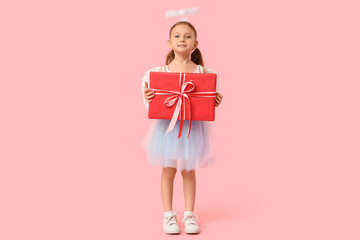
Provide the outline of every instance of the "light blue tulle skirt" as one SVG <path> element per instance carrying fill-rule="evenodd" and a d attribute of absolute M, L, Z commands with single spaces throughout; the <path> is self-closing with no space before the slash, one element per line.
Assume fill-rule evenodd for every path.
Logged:
<path fill-rule="evenodd" d="M 213 164 L 216 158 L 213 134 L 211 126 L 211 122 L 205 121 L 191 121 L 191 131 L 188 139 L 189 120 L 185 120 L 183 123 L 182 135 L 179 139 L 178 137 L 180 125 L 180 120 L 177 121 L 173 130 L 168 133 L 165 133 L 171 120 L 154 119 L 148 133 L 142 141 L 142 146 L 147 152 L 147 158 L 150 164 L 155 165 L 159 165 L 165 167 L 171 167 L 178 168 L 177 165 L 178 160 L 180 160 L 180 169 L 188 171 L 209 166 Z"/>

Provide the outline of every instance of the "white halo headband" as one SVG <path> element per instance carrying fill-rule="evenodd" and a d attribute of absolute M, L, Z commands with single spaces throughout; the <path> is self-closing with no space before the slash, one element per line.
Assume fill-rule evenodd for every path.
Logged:
<path fill-rule="evenodd" d="M 194 8 L 187 8 L 176 10 L 167 10 L 165 14 L 166 17 L 175 17 L 189 15 L 194 15 L 198 13 L 198 8 L 196 7 L 192 7 Z M 184 17 L 183 20 L 187 21 L 186 17 L 185 19 Z"/>

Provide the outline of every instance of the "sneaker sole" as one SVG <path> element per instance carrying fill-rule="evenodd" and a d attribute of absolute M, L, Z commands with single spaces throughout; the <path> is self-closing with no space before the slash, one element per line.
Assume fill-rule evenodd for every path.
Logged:
<path fill-rule="evenodd" d="M 167 234 L 176 235 L 176 234 L 180 234 L 182 232 L 164 232 Z"/>
<path fill-rule="evenodd" d="M 175 231 L 177 230 L 169 231 L 164 230 L 165 233 L 170 234 L 180 234 L 181 232 L 181 230 Z"/>

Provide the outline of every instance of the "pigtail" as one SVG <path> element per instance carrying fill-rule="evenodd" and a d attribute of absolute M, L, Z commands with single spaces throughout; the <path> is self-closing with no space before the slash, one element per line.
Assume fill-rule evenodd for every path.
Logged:
<path fill-rule="evenodd" d="M 168 65 L 175 57 L 174 50 L 172 50 L 167 54 L 166 58 L 165 65 Z"/>
<path fill-rule="evenodd" d="M 201 52 L 200 52 L 199 48 L 196 48 L 191 54 L 191 60 L 198 65 L 204 66 L 204 63 Z"/>

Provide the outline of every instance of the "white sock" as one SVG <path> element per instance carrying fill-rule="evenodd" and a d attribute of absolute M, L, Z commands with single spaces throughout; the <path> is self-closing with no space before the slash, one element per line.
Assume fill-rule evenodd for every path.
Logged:
<path fill-rule="evenodd" d="M 193 211 L 184 211 L 184 215 L 189 215 L 193 214 Z"/>
<path fill-rule="evenodd" d="M 169 216 L 174 212 L 172 211 L 165 211 L 164 214 L 165 218 L 167 216 Z"/>

